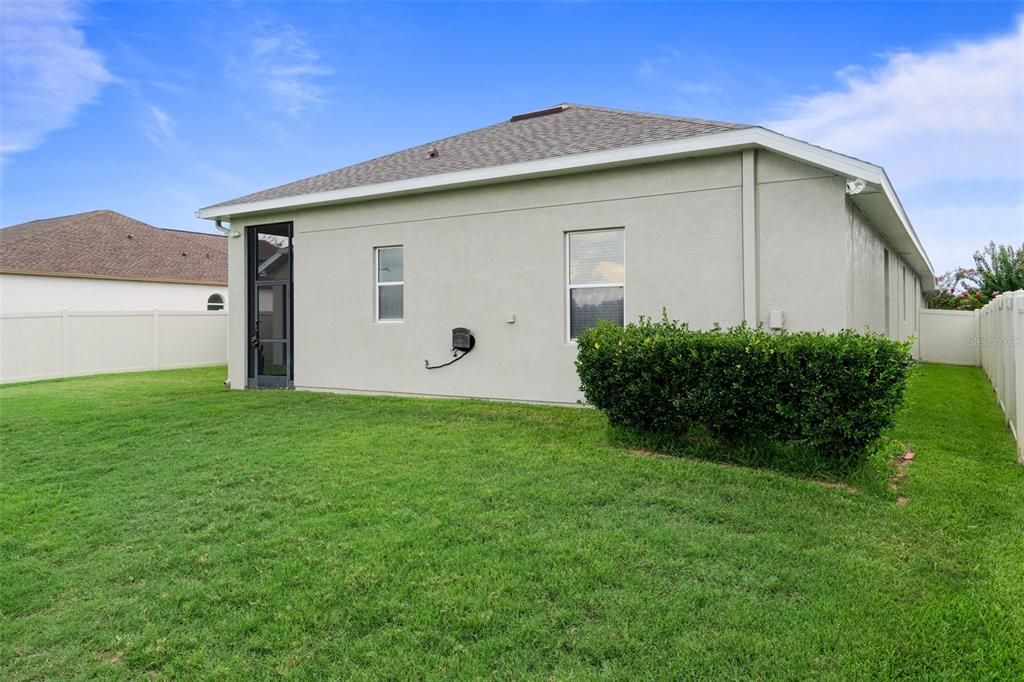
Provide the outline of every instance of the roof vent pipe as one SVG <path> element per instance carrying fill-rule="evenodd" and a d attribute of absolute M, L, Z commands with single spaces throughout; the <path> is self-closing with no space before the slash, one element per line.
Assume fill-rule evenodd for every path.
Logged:
<path fill-rule="evenodd" d="M 516 122 L 529 119 L 560 113 L 567 109 L 567 105 L 560 105 L 549 108 L 515 115 L 510 118 L 510 122 Z"/>

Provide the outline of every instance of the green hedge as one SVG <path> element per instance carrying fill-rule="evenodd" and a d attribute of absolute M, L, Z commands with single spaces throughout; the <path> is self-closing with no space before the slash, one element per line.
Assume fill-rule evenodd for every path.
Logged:
<path fill-rule="evenodd" d="M 576 365 L 587 401 L 605 413 L 612 425 L 663 437 L 684 437 L 696 427 L 725 443 L 751 442 L 796 443 L 812 446 L 820 457 L 838 460 L 860 459 L 891 422 L 903 399 L 904 389 L 913 364 L 909 343 L 892 341 L 880 335 L 844 331 L 837 333 L 774 333 L 742 326 L 730 329 L 694 330 L 666 318 L 657 323 L 645 318 L 624 328 L 605 322 L 579 336 Z"/>

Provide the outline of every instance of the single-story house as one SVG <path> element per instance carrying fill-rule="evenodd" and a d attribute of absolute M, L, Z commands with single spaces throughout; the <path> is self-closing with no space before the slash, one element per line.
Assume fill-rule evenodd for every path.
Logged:
<path fill-rule="evenodd" d="M 902 340 L 917 334 L 922 295 L 934 287 L 933 269 L 882 167 L 753 126 L 567 104 L 513 116 L 499 123 L 198 210 L 229 235 L 229 291 L 236 304 L 229 312 L 229 377 L 232 388 L 275 386 L 344 392 L 475 397 L 574 404 L 581 396 L 574 366 L 576 334 L 603 318 L 621 323 L 663 313 L 696 327 L 747 324 L 794 330 L 871 329 Z"/>
<path fill-rule="evenodd" d="M 186 311 L 223 309 L 227 301 L 227 239 L 219 235 L 158 228 L 110 210 L 99 210 L 74 215 L 33 221 L 0 229 L 0 313 L 31 313 L 61 311 L 142 311 L 151 310 Z"/>

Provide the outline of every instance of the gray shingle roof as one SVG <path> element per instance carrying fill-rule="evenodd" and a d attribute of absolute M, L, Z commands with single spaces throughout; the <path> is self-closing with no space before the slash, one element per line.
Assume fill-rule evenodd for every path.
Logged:
<path fill-rule="evenodd" d="M 227 284 L 227 240 L 223 236 L 158 228 L 110 210 L 99 210 L 74 215 L 32 221 L 0 229 L 0 272 L 126 279 L 134 280 Z"/>
<path fill-rule="evenodd" d="M 446 138 L 319 175 L 219 203 L 214 206 L 233 205 L 408 179 L 450 172 L 476 169 L 681 139 L 750 127 L 746 125 L 618 110 L 583 105 L 566 104 L 556 107 L 560 112 L 505 122 Z"/>

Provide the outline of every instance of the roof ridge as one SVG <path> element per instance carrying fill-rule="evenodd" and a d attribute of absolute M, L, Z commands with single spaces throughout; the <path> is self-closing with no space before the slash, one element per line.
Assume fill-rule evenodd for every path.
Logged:
<path fill-rule="evenodd" d="M 600 106 L 567 102 L 556 105 L 571 108 L 589 109 L 597 111 L 650 118 L 654 119 L 695 123 L 741 128 L 754 126 L 749 124 L 702 118 L 680 116 Z"/>
<path fill-rule="evenodd" d="M 698 123 L 720 126 L 735 127 L 754 127 L 748 124 L 720 121 L 709 119 L 677 116 L 630 110 L 567 102 L 564 102 L 540 109 L 553 109 L 559 107 L 585 109 L 625 115 L 637 116 L 663 120 Z M 417 144 L 367 159 L 342 167 L 304 178 L 300 181 L 327 174 L 346 168 L 376 161 L 396 154 L 439 144 L 460 137 L 510 123 L 511 119 L 504 119 L 497 122 L 446 136 L 438 139 Z"/>
<path fill-rule="evenodd" d="M 27 227 L 36 223 L 80 219 L 87 216 L 99 214 L 111 214 L 151 229 L 163 232 L 178 232 L 193 235 L 205 236 L 221 238 L 225 235 L 178 228 L 169 228 L 156 226 L 146 222 L 111 209 L 95 209 L 95 210 L 30 220 L 0 228 L 0 230 L 15 228 Z"/>
<path fill-rule="evenodd" d="M 184 230 L 160 228 L 114 211 L 103 209 L 25 223 L 0 230 L 0 268 L 7 272 L 55 276 L 93 276 L 102 278 L 203 283 L 224 282 L 227 272 L 227 241 L 214 234 Z"/>
<path fill-rule="evenodd" d="M 346 187 L 420 177 L 449 171 L 501 166 L 520 161 L 555 157 L 589 151 L 613 149 L 747 128 L 747 125 L 570 103 L 565 103 L 527 115 L 517 114 L 494 123 L 393 151 L 221 202 L 204 208 L 254 202 L 277 196 L 293 196 Z M 436 147 L 439 154 L 427 152 Z"/>
<path fill-rule="evenodd" d="M 325 176 L 333 174 L 339 171 L 360 166 L 382 160 L 392 156 L 422 148 L 436 146 L 453 139 L 492 128 L 508 123 L 507 119 L 495 123 L 450 135 L 445 137 L 399 149 L 344 166 L 335 168 L 293 181 L 275 186 L 271 189 L 278 189 L 301 183 L 307 182 Z M 255 192 L 237 198 L 243 198 L 260 192 Z"/>
<path fill-rule="evenodd" d="M 111 209 L 96 209 L 92 210 L 63 215 L 34 219 L 11 225 L 0 229 L 7 229 L 7 227 L 16 227 L 25 226 L 34 223 L 75 218 L 92 214 L 101 213 L 114 213 L 127 218 L 128 217 Z"/>

